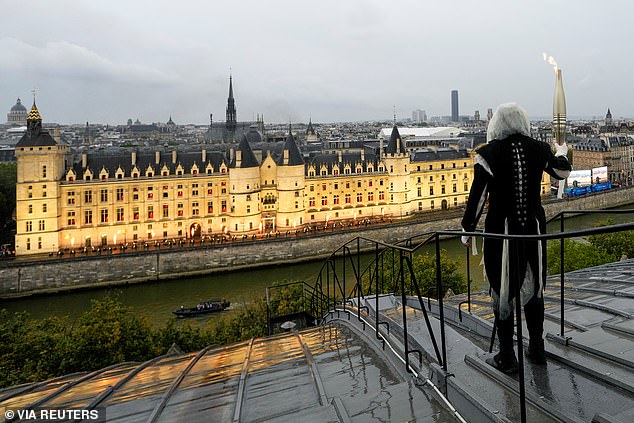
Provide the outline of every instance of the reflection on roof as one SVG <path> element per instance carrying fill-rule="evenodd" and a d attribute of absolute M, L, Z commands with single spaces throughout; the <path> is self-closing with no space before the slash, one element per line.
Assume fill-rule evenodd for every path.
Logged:
<path fill-rule="evenodd" d="M 407 378 L 396 371 L 380 357 L 380 353 L 371 347 L 347 328 L 328 325 L 308 330 L 255 339 L 221 348 L 205 349 L 197 353 L 174 356 L 162 356 L 144 363 L 124 363 L 90 373 L 72 375 L 40 383 L 24 385 L 0 391 L 0 406 L 13 409 L 37 406 L 51 408 L 105 408 L 108 422 L 160 421 L 165 422 L 186 421 L 239 422 L 272 421 L 281 422 L 408 421 L 431 416 L 443 416 L 440 421 L 455 421 L 435 399 L 429 398 Z"/>

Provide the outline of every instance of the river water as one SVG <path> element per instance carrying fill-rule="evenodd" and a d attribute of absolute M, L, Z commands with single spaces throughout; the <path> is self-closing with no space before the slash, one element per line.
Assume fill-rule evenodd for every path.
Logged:
<path fill-rule="evenodd" d="M 0 308 L 6 308 L 9 312 L 28 311 L 34 319 L 49 316 L 68 316 L 72 321 L 89 308 L 91 298 L 101 298 L 108 294 L 117 293 L 124 304 L 132 307 L 135 312 L 145 317 L 154 325 L 162 324 L 172 317 L 171 311 L 182 305 L 193 306 L 201 300 L 209 298 L 225 298 L 232 302 L 230 311 L 193 319 L 197 323 L 203 323 L 210 319 L 216 319 L 220 315 L 226 315 L 265 294 L 265 288 L 278 281 L 289 281 L 304 280 L 312 285 L 323 261 L 305 263 L 209 275 L 205 276 L 124 286 L 119 288 L 86 290 L 0 301 Z M 566 219 L 566 231 L 593 227 L 607 219 L 606 215 L 586 215 Z M 466 256 L 465 250 L 457 239 L 442 241 L 442 246 L 451 258 L 458 261 L 465 272 Z M 485 284 L 479 264 L 482 255 L 471 257 L 472 290 L 485 289 Z M 621 214 L 610 217 L 614 223 L 634 222 L 634 214 Z M 559 222 L 549 225 L 548 232 L 559 232 Z M 422 252 L 434 254 L 433 245 L 423 247 Z M 633 204 L 620 209 L 634 209 Z"/>

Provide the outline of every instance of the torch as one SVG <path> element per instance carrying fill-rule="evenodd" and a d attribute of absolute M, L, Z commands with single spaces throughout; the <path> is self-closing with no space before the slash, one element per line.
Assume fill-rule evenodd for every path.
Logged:
<path fill-rule="evenodd" d="M 553 106 L 553 131 L 555 148 L 566 144 L 566 104 L 562 78 L 562 71 L 558 66 L 554 58 L 543 53 L 544 60 L 553 65 L 556 76 Z M 566 180 L 559 181 L 559 185 L 557 197 L 561 199 L 563 196 L 564 188 Z M 559 154 L 563 154 L 563 149 L 557 148 Z"/>

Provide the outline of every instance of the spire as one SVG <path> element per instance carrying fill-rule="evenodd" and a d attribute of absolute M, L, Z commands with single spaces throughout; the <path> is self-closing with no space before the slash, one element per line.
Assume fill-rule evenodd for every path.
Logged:
<path fill-rule="evenodd" d="M 240 142 L 236 150 L 236 155 L 230 164 L 230 167 L 235 168 L 245 168 L 258 167 L 259 164 L 249 144 L 247 139 L 246 134 L 243 134 Z"/>
<path fill-rule="evenodd" d="M 237 125 L 237 120 L 235 102 L 233 93 L 232 80 L 232 75 L 230 70 L 230 76 L 229 93 L 226 111 L 226 130 L 229 132 L 234 133 L 236 129 Z"/>

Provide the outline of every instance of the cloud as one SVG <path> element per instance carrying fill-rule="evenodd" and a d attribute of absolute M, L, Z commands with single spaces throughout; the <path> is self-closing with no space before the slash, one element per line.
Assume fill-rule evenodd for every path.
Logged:
<path fill-rule="evenodd" d="M 129 84 L 162 85 L 177 83 L 179 79 L 176 75 L 167 73 L 155 68 L 137 64 L 117 63 L 88 48 L 65 41 L 51 41 L 40 47 L 12 38 L 1 38 L 0 43 L 0 72 L 27 73 L 35 76 L 50 77 L 64 79 L 108 82 Z"/>

